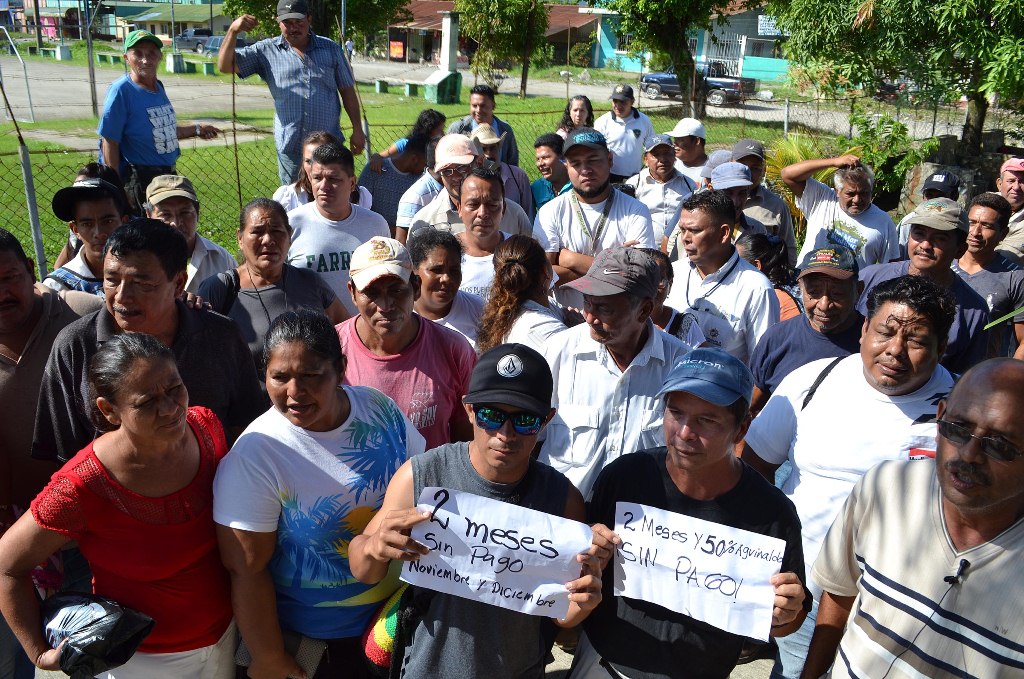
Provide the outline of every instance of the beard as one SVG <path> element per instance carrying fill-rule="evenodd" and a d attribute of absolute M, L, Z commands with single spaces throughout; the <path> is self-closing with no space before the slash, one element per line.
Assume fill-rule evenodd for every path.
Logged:
<path fill-rule="evenodd" d="M 594 198 L 606 191 L 610 184 L 610 180 L 606 180 L 603 184 L 598 187 L 592 189 L 586 190 L 577 187 L 573 187 L 578 195 L 583 198 Z"/>

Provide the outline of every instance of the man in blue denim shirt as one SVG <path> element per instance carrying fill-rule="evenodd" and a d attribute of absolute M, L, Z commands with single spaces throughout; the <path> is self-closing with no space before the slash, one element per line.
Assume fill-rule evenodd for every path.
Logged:
<path fill-rule="evenodd" d="M 278 157 L 279 178 L 282 184 L 294 183 L 301 160 L 303 138 L 311 132 L 326 131 L 344 140 L 340 127 L 341 103 L 353 125 L 350 146 L 353 154 L 361 153 L 366 141 L 362 130 L 360 113 L 352 74 L 338 44 L 311 32 L 307 0 L 280 0 L 277 7 L 277 18 L 281 33 L 280 37 L 266 39 L 235 51 L 235 39 L 239 33 L 249 31 L 257 25 L 257 18 L 247 14 L 234 20 L 227 31 L 218 56 L 218 69 L 226 73 L 233 72 L 244 78 L 255 73 L 266 81 L 275 101 L 274 134 Z"/>

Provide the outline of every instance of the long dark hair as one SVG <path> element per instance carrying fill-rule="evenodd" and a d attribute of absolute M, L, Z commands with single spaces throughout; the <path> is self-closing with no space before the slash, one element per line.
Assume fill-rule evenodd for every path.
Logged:
<path fill-rule="evenodd" d="M 748 233 L 740 237 L 735 244 L 741 256 L 752 264 L 756 260 L 760 261 L 762 271 L 768 278 L 774 286 L 786 286 L 795 283 L 796 271 L 789 264 L 787 244 L 777 236 L 758 233 Z"/>
<path fill-rule="evenodd" d="M 531 236 L 513 235 L 501 242 L 496 249 L 493 258 L 495 273 L 488 301 L 481 317 L 477 341 L 477 352 L 482 353 L 502 343 L 520 314 L 521 306 L 525 301 L 535 298 L 545 291 L 545 273 L 548 262 L 546 254 L 541 246 Z"/>
<path fill-rule="evenodd" d="M 585 103 L 588 111 L 588 114 L 584 125 L 588 127 L 592 127 L 594 123 L 594 115 L 593 106 L 589 98 L 586 95 L 578 94 L 572 97 L 567 101 L 561 121 L 556 129 L 564 130 L 570 133 L 576 126 L 569 115 L 574 101 L 581 101 Z"/>

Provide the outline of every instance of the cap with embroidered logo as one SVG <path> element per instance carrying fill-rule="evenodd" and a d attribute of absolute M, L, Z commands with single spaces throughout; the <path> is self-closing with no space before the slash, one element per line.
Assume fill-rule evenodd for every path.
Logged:
<path fill-rule="evenodd" d="M 303 19 L 309 15 L 309 8 L 306 0 L 280 0 L 277 5 L 277 21 L 283 21 L 293 19 Z"/>
<path fill-rule="evenodd" d="M 148 31 L 139 29 L 131 32 L 126 36 L 123 49 L 125 55 L 130 48 L 142 41 L 147 41 L 152 43 L 159 48 L 163 49 L 163 42 L 155 35 Z"/>
<path fill-rule="evenodd" d="M 611 100 L 635 100 L 633 88 L 630 85 L 620 84 L 615 86 L 610 97 Z"/>
<path fill-rule="evenodd" d="M 644 148 L 645 153 L 649 153 L 656 147 L 664 145 L 674 148 L 673 141 L 671 137 L 665 134 L 656 134 L 651 136 L 645 145 Z"/>
<path fill-rule="evenodd" d="M 740 399 L 750 403 L 754 386 L 752 373 L 743 362 L 723 350 L 715 348 L 698 348 L 688 353 L 671 368 L 658 395 L 662 397 L 674 392 L 685 392 L 718 406 L 728 406 Z"/>
<path fill-rule="evenodd" d="M 398 277 L 408 283 L 412 272 L 412 262 L 408 249 L 398 241 L 387 237 L 375 236 L 355 249 L 352 253 L 350 261 L 350 277 L 356 289 L 361 291 L 379 278 L 390 275 Z"/>
<path fill-rule="evenodd" d="M 959 176 L 951 171 L 946 170 L 929 175 L 922 185 L 922 193 L 931 190 L 937 191 L 945 197 L 953 199 L 958 196 L 962 185 L 962 182 Z"/>
<path fill-rule="evenodd" d="M 463 402 L 470 404 L 484 404 L 507 405 L 521 408 L 536 414 L 545 415 L 550 411 L 553 389 L 553 379 L 548 363 L 536 350 L 521 344 L 503 344 L 494 347 L 481 355 L 472 371 L 468 391 Z"/>
<path fill-rule="evenodd" d="M 923 202 L 907 217 L 907 223 L 911 225 L 920 225 L 942 231 L 953 231 L 958 229 L 966 233 L 968 229 L 965 209 L 956 202 L 948 198 L 934 198 Z"/>
<path fill-rule="evenodd" d="M 595 258 L 586 275 L 562 286 L 574 289 L 587 296 L 607 296 L 623 293 L 629 293 L 642 298 L 651 298 L 655 296 L 660 278 L 660 270 L 652 257 L 638 249 L 629 247 L 613 247 L 601 251 Z"/>
<path fill-rule="evenodd" d="M 763 160 L 765 159 L 765 150 L 763 144 L 753 139 L 741 139 L 734 144 L 731 150 L 731 160 L 738 161 L 743 158 L 749 156 L 755 156 Z"/>
<path fill-rule="evenodd" d="M 807 275 L 817 273 L 841 280 L 846 280 L 857 277 L 859 273 L 859 266 L 854 252 L 849 248 L 840 246 L 816 249 L 810 252 L 805 256 L 800 266 L 800 273 L 798 278 L 802 278 Z"/>
<path fill-rule="evenodd" d="M 568 136 L 563 147 L 563 156 L 567 155 L 569 151 L 577 147 L 583 147 L 601 151 L 608 151 L 607 141 L 604 135 L 593 128 L 587 127 L 577 127 Z"/>

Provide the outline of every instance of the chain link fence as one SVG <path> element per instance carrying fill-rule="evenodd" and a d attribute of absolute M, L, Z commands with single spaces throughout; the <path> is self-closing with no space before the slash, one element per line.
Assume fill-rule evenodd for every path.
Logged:
<path fill-rule="evenodd" d="M 907 125 L 912 138 L 921 139 L 944 134 L 960 135 L 965 113 L 961 107 L 909 105 L 865 99 L 764 100 L 751 99 L 732 106 L 707 108 L 708 149 L 729 148 L 738 138 L 755 137 L 767 145 L 791 132 L 819 139 L 823 148 L 834 148 L 839 138 L 851 135 L 850 113 L 855 104 L 870 115 L 888 114 Z M 275 152 L 271 130 L 246 128 L 233 135 L 229 121 L 221 144 L 195 145 L 184 141 L 177 169 L 192 180 L 201 199 L 200 233 L 233 251 L 239 207 L 256 196 L 271 196 L 278 186 Z M 49 205 L 56 190 L 70 184 L 80 166 L 96 158 L 96 146 L 89 147 L 79 139 L 76 148 L 58 151 L 32 151 L 31 164 L 47 260 L 51 263 L 66 241 L 68 227 L 53 215 Z M 7 180 L 0 187 L 0 222 L 27 246 L 32 242 L 18 152 L 0 154 L 0 171 Z M 526 113 L 501 112 L 501 117 L 513 127 L 520 153 L 520 165 L 533 181 L 539 176 L 533 161 L 533 142 L 539 135 L 553 131 L 561 120 L 561 109 Z M 385 106 L 367 106 L 373 149 L 380 150 L 408 132 L 408 125 L 375 124 Z M 652 119 L 656 132 L 668 132 L 686 112 L 683 105 L 651 108 L 643 101 L 637 102 Z M 409 97 L 396 104 L 411 123 L 420 110 L 431 105 Z M 987 128 L 1006 121 L 998 108 L 989 113 Z M 356 162 L 356 172 L 361 171 L 365 161 L 361 156 Z"/>

